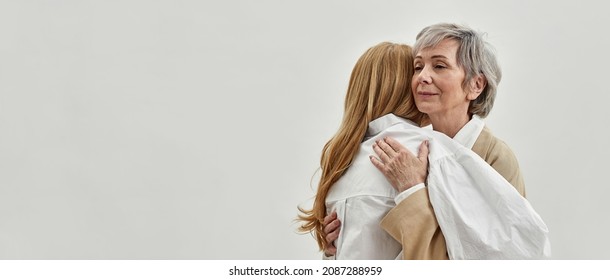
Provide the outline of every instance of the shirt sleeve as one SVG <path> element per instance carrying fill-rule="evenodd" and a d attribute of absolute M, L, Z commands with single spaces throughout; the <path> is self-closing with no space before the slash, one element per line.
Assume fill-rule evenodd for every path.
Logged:
<path fill-rule="evenodd" d="M 400 193 L 396 196 L 394 200 L 397 205 L 400 204 L 401 201 L 407 198 L 412 194 L 421 189 L 425 187 L 425 185 L 424 183 L 420 183 Z"/>

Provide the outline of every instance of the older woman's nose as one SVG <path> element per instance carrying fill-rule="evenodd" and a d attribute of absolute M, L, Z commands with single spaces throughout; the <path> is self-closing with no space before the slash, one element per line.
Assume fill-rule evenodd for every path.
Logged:
<path fill-rule="evenodd" d="M 430 84 L 432 81 L 431 74 L 429 70 L 428 72 L 428 67 L 424 67 L 420 72 L 415 74 L 417 77 L 417 82 L 419 83 L 423 83 Z"/>

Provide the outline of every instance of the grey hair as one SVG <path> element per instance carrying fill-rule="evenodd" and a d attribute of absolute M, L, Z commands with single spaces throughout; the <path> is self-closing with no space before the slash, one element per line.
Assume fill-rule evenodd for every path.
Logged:
<path fill-rule="evenodd" d="M 483 118 L 487 116 L 492 109 L 495 99 L 498 85 L 501 79 L 502 74 L 494 51 L 491 45 L 483 39 L 484 34 L 465 26 L 455 24 L 443 23 L 427 26 L 417 35 L 415 44 L 413 48 L 415 54 L 419 53 L 422 49 L 433 47 L 437 45 L 445 39 L 453 39 L 459 43 L 457 54 L 457 63 L 465 70 L 465 79 L 461 87 L 466 89 L 471 79 L 481 74 L 485 77 L 487 84 L 480 95 L 474 100 L 470 102 L 469 109 L 469 113 L 478 115 Z"/>

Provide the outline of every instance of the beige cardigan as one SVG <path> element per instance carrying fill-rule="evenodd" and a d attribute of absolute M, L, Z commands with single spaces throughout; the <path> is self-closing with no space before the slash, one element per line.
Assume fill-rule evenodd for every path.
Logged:
<path fill-rule="evenodd" d="M 391 236 L 403 245 L 403 259 L 448 259 L 448 255 L 444 237 L 438 224 L 428 196 L 427 187 L 412 194 L 390 210 L 381 222 L 381 227 L 388 232 Z M 525 188 L 523 179 L 515 156 L 511 150 L 504 142 L 493 136 L 489 129 L 485 126 L 472 148 L 474 152 L 480 156 L 519 191 L 525 197 Z"/>

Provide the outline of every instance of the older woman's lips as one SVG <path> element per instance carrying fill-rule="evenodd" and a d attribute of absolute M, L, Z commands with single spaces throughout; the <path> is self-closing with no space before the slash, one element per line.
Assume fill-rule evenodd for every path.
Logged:
<path fill-rule="evenodd" d="M 429 97 L 434 96 L 439 94 L 431 92 L 419 91 L 421 92 L 417 92 L 418 95 L 424 97 Z"/>

